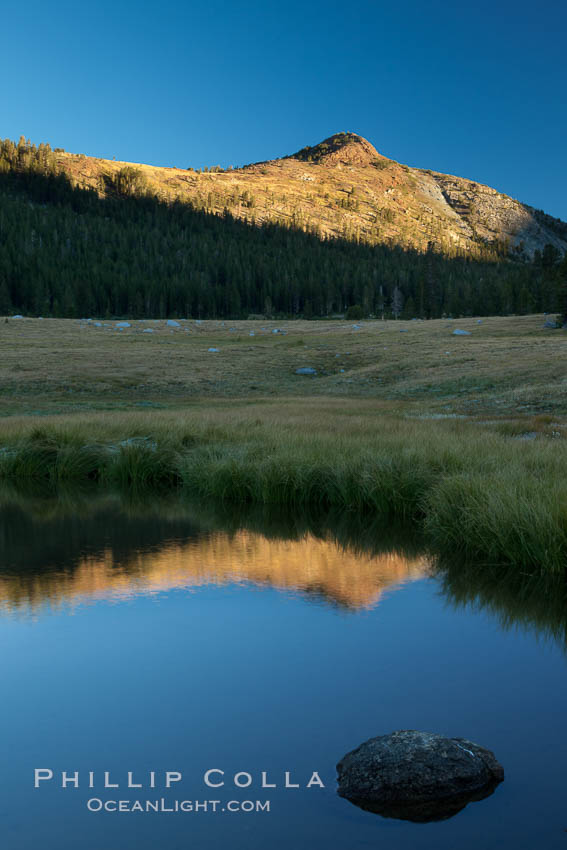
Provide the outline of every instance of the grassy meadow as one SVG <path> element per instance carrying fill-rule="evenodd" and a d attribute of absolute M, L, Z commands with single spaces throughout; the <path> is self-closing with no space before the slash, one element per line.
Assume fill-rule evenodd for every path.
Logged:
<path fill-rule="evenodd" d="M 401 322 L 362 321 L 356 329 L 351 322 L 183 321 L 171 328 L 163 321 L 141 321 L 119 331 L 114 321 L 0 319 L 0 477 L 14 482 L 40 481 L 56 487 L 63 482 L 89 480 L 128 488 L 181 488 L 193 497 L 230 503 L 266 505 L 300 511 L 312 508 L 363 515 L 386 524 L 403 520 L 419 528 L 433 551 L 491 564 L 507 564 L 532 574 L 563 571 L 567 556 L 567 405 L 566 332 L 543 329 L 543 316 Z M 314 376 L 297 375 L 295 370 L 308 365 L 318 371 Z M 452 336 L 454 328 L 469 330 L 471 336 Z"/>

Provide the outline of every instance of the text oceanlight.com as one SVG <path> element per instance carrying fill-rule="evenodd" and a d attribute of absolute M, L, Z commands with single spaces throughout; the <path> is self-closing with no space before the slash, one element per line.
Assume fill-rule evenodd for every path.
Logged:
<path fill-rule="evenodd" d="M 87 809 L 92 812 L 145 813 L 151 812 L 164 813 L 209 813 L 226 812 L 231 813 L 270 812 L 270 800 L 244 800 L 240 801 L 232 800 L 227 801 L 215 800 L 179 800 L 167 801 L 163 798 L 156 800 L 103 800 L 99 798 L 92 798 L 87 801 Z"/>

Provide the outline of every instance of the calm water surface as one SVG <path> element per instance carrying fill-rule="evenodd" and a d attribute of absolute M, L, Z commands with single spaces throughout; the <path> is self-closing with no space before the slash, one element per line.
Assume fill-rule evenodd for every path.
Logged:
<path fill-rule="evenodd" d="M 435 577 L 426 558 L 414 549 L 378 540 L 373 551 L 360 551 L 309 525 L 286 535 L 237 521 L 225 532 L 200 514 L 175 505 L 163 510 L 125 506 L 111 497 L 93 502 L 19 499 L 0 502 L 0 634 L 2 649 L 0 716 L 3 730 L 0 809 L 2 846 L 14 850 L 155 850 L 371 848 L 393 849 L 567 848 L 567 686 L 563 601 L 544 597 L 531 601 L 518 590 L 462 587 L 458 579 Z M 336 795 L 334 766 L 341 756 L 367 738 L 407 727 L 469 738 L 494 750 L 507 775 L 493 795 L 444 822 L 417 825 L 364 813 Z M 85 806 L 91 799 L 172 800 L 270 801 L 270 812 L 92 813 Z M 227 787 L 214 790 L 203 785 L 203 773 L 212 767 L 226 771 Z M 327 787 L 283 789 L 285 770 L 302 786 L 316 770 Z M 52 768 L 56 779 L 33 789 L 33 768 Z M 240 770 L 255 777 L 251 788 L 235 789 L 229 779 Z M 149 771 L 156 771 L 156 788 L 126 789 L 129 769 L 135 782 L 149 782 Z M 168 791 L 161 784 L 164 770 L 181 771 L 184 779 Z M 80 788 L 60 788 L 60 773 L 79 771 Z M 105 770 L 123 787 L 106 790 L 99 784 Z M 262 770 L 277 789 L 261 789 Z M 88 771 L 95 771 L 95 789 L 88 789 Z"/>

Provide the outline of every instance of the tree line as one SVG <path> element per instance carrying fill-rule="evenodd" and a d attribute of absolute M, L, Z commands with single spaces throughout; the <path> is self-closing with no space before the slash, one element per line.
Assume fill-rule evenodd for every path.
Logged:
<path fill-rule="evenodd" d="M 0 141 L 0 316 L 13 312 L 56 317 L 117 316 L 166 318 L 176 316 L 241 318 L 251 314 L 312 318 L 344 313 L 350 307 L 358 306 L 361 315 L 435 318 L 443 316 L 522 314 L 539 311 L 567 313 L 567 260 L 550 244 L 530 262 L 510 259 L 488 262 L 443 255 L 433 242 L 425 254 L 402 247 L 361 244 L 345 239 L 325 239 L 296 227 L 270 223 L 256 225 L 234 218 L 227 209 L 218 216 L 181 201 L 167 202 L 151 194 L 141 172 L 129 166 L 106 178 L 100 192 L 77 187 L 57 164 L 57 157 L 48 145 L 33 145 L 22 137 L 18 143 Z"/>

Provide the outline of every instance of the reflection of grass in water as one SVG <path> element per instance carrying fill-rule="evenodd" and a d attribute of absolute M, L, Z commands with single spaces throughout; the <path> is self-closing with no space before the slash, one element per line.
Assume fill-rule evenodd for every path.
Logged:
<path fill-rule="evenodd" d="M 507 563 L 544 572 L 564 572 L 567 561 L 567 446 L 563 440 L 523 442 L 461 422 L 412 422 L 384 416 L 338 414 L 330 418 L 314 414 L 299 420 L 292 405 L 284 418 L 279 410 L 261 420 L 253 412 L 239 411 L 234 421 L 213 421 L 212 415 L 131 417 L 90 420 L 78 419 L 53 427 L 29 427 L 0 452 L 0 478 L 10 481 L 38 481 L 51 488 L 63 483 L 96 481 L 141 495 L 181 487 L 191 498 L 235 506 L 254 505 L 294 512 L 349 514 L 365 517 L 364 523 L 412 522 L 434 549 L 481 561 Z"/>
<path fill-rule="evenodd" d="M 170 488 L 114 487 L 102 487 L 91 481 L 74 481 L 57 484 L 48 480 L 23 479 L 23 480 L 0 481 L 0 518 L 3 510 L 18 510 L 37 523 L 76 517 L 87 520 L 108 508 L 124 517 L 137 519 L 158 517 L 172 521 L 187 518 L 187 511 L 179 497 L 179 492 Z"/>
<path fill-rule="evenodd" d="M 464 563 L 442 558 L 437 560 L 436 571 L 440 578 L 443 593 L 455 607 L 471 607 L 476 610 L 484 609 L 496 616 L 502 628 L 524 627 L 535 629 L 540 636 L 555 639 L 567 652 L 567 584 L 563 575 L 534 575 L 511 566 Z"/>
<path fill-rule="evenodd" d="M 375 518 L 371 520 L 359 514 L 311 509 L 300 512 L 272 505 L 241 505 L 233 506 L 208 500 L 197 508 L 193 503 L 188 502 L 192 515 L 207 527 L 214 527 L 233 533 L 242 529 L 262 535 L 268 539 L 296 541 L 308 535 L 320 540 L 331 540 L 339 546 L 363 557 L 373 557 L 394 552 L 402 557 L 414 559 L 423 555 L 425 549 L 422 537 L 414 525 L 388 522 Z"/>

